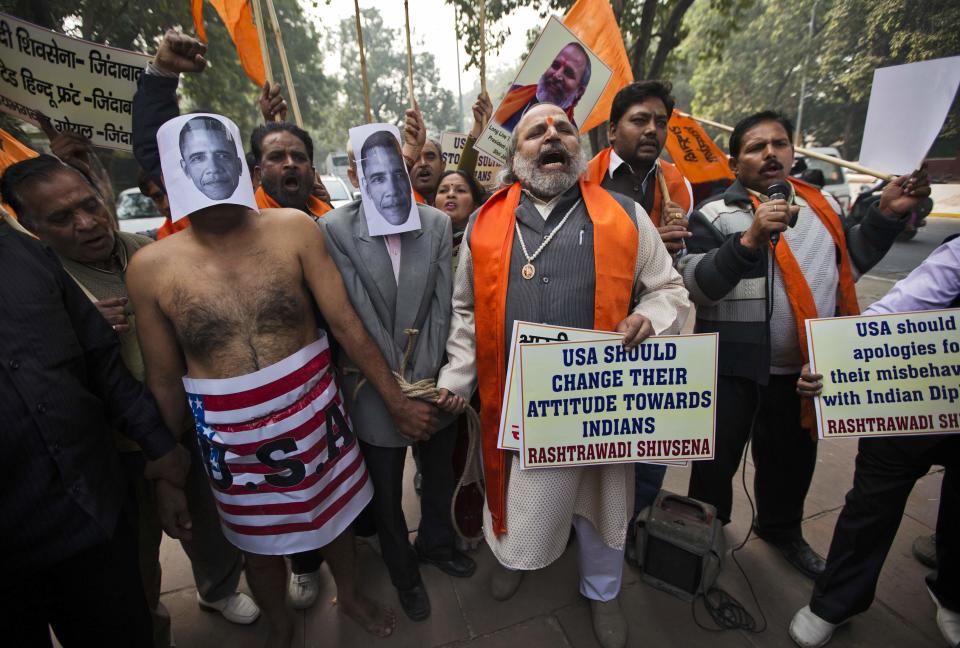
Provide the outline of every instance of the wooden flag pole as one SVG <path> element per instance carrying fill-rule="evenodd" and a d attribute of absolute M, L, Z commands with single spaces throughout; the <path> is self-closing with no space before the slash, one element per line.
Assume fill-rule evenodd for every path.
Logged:
<path fill-rule="evenodd" d="M 480 88 L 482 94 L 486 94 L 486 64 L 485 60 L 486 52 L 485 24 L 486 16 L 486 0 L 480 0 L 479 19 L 480 55 Z"/>
<path fill-rule="evenodd" d="M 251 0 L 260 49 L 264 67 L 265 76 L 267 81 L 272 83 L 273 76 L 264 24 L 264 18 L 259 0 Z"/>
<path fill-rule="evenodd" d="M 661 168 L 658 166 L 656 175 L 660 190 L 661 191 L 662 203 L 661 207 L 663 216 L 661 220 L 666 224 L 665 216 L 666 216 L 666 203 L 671 200 L 669 189 Z"/>
<path fill-rule="evenodd" d="M 273 31 L 280 57 L 282 68 L 295 121 L 298 127 L 303 128 L 303 121 L 293 80 L 284 46 L 278 17 L 275 8 L 273 0 L 266 0 L 268 9 L 273 27 Z"/>
<path fill-rule="evenodd" d="M 411 109 L 416 109 L 416 103 L 414 94 L 413 71 L 413 61 L 411 41 L 410 30 L 410 24 L 408 4 L 408 0 L 404 0 L 405 22 L 407 57 L 407 82 L 410 105 Z"/>
<path fill-rule="evenodd" d="M 359 3 L 358 0 L 354 0 L 355 8 L 356 30 L 359 49 L 361 73 L 365 106 L 366 120 L 368 124 L 373 122 L 372 114 L 367 75 L 362 32 Z"/>
<path fill-rule="evenodd" d="M 888 181 L 896 178 L 896 175 L 878 171 L 846 160 L 818 152 L 812 151 L 802 147 L 794 147 L 796 151 L 808 157 L 832 163 L 849 169 L 854 171 Z M 708 119 L 698 117 L 678 111 L 681 116 L 689 117 L 703 124 L 709 125 L 728 132 L 732 132 L 734 128 Z"/>

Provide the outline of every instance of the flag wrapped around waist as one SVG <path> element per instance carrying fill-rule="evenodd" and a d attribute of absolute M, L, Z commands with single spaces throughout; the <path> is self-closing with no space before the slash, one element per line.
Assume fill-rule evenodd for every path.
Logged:
<path fill-rule="evenodd" d="M 691 183 L 695 205 L 730 185 L 735 177 L 729 166 L 728 157 L 706 133 L 696 120 L 674 109 L 668 124 L 666 146 L 673 163 L 687 180 Z"/>
<path fill-rule="evenodd" d="M 251 374 L 227 379 L 200 379 L 182 378 L 196 422 L 199 443 L 227 539 L 246 552 L 269 555 L 284 555 L 320 548 L 336 538 L 356 517 L 372 497 L 373 489 L 359 448 L 343 407 L 343 401 L 331 365 L 331 354 L 326 334 L 321 331 L 319 339 L 283 360 Z"/>

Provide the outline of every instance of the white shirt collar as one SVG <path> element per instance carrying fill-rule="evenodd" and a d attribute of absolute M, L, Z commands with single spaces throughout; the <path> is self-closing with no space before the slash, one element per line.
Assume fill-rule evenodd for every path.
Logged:
<path fill-rule="evenodd" d="M 612 178 L 615 171 L 622 165 L 626 164 L 628 168 L 632 171 L 632 167 L 617 154 L 615 150 L 611 146 L 611 154 L 609 164 L 608 174 Z M 643 181 L 644 186 L 659 166 L 659 158 L 657 158 Z"/>

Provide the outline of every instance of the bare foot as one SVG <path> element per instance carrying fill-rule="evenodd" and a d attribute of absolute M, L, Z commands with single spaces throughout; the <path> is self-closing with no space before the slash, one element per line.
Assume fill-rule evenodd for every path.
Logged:
<path fill-rule="evenodd" d="M 338 602 L 344 613 L 359 624 L 368 632 L 378 637 L 383 638 L 390 636 L 395 628 L 396 624 L 396 618 L 392 610 L 382 607 L 359 592 L 350 597 L 338 596 Z"/>

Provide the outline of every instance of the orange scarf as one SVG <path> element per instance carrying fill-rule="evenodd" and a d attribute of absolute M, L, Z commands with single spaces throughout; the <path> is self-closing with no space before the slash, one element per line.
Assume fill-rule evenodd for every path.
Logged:
<path fill-rule="evenodd" d="M 501 125 L 507 122 L 516 114 L 523 111 L 531 102 L 537 103 L 536 96 L 537 84 L 521 86 L 510 89 L 501 102 L 493 118 L 496 123 Z M 574 113 L 574 108 L 570 107 L 565 112 L 571 123 L 575 123 L 573 115 Z"/>
<path fill-rule="evenodd" d="M 691 199 L 684 178 L 674 165 L 660 159 L 659 165 L 670 194 L 667 199 L 676 203 L 687 213 L 691 207 Z M 599 152 L 588 164 L 587 171 L 587 179 L 600 185 L 608 173 L 613 147 L 607 147 Z M 659 182 L 655 182 L 653 206 L 649 215 L 655 227 L 659 227 L 661 223 L 661 215 L 663 203 L 663 199 Z"/>
<path fill-rule="evenodd" d="M 837 309 L 840 316 L 858 315 L 860 311 L 857 298 L 851 263 L 846 245 L 844 231 L 838 216 L 831 207 L 818 188 L 791 177 L 789 181 L 794 187 L 795 193 L 811 207 L 830 234 L 836 247 L 840 251 L 839 290 Z M 798 340 L 804 365 L 809 361 L 805 321 L 819 317 L 812 292 L 785 238 L 781 237 L 778 244 L 772 247 L 796 323 Z M 801 425 L 815 434 L 815 414 L 812 399 L 801 399 Z M 759 199 L 750 195 L 755 208 L 759 206 Z"/>
<path fill-rule="evenodd" d="M 473 226 L 469 240 L 474 271 L 476 358 L 481 404 L 481 434 L 487 503 L 491 513 L 494 532 L 498 536 L 506 532 L 505 506 L 507 453 L 496 448 L 500 414 L 506 377 L 505 344 L 505 310 L 517 208 L 522 194 L 519 182 L 494 193 L 481 209 Z M 639 233 L 635 224 L 613 197 L 598 185 L 581 179 L 580 188 L 588 214 L 594 226 L 595 296 L 594 329 L 612 331 L 629 314 Z"/>
<path fill-rule="evenodd" d="M 322 201 L 314 195 L 310 194 L 306 206 L 310 214 L 316 217 L 320 217 L 333 209 L 330 205 Z M 281 208 L 282 206 L 278 203 L 260 186 L 255 193 L 255 199 L 257 204 L 260 209 L 271 208 Z"/>

